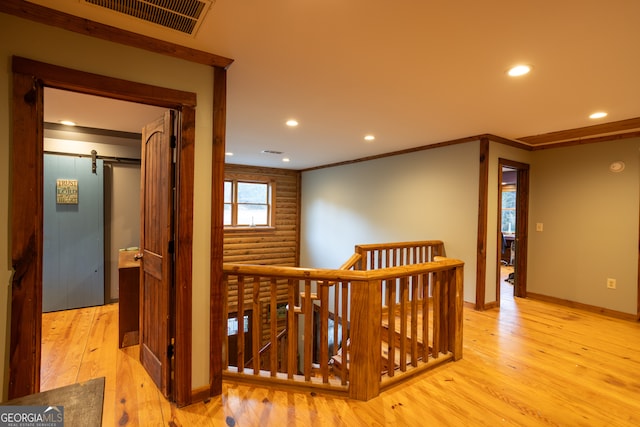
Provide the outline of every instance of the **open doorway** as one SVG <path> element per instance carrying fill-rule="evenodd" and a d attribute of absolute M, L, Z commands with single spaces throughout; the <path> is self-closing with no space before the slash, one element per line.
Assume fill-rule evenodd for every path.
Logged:
<path fill-rule="evenodd" d="M 43 123 L 44 178 L 43 183 L 43 289 L 40 390 L 44 391 L 76 382 L 83 370 L 78 362 L 69 367 L 68 360 L 85 360 L 83 353 L 90 338 L 90 330 L 102 316 L 96 307 L 119 302 L 107 311 L 115 311 L 116 324 L 109 326 L 128 333 L 119 332 L 119 346 L 138 344 L 138 305 L 131 296 L 135 282 L 121 284 L 119 270 L 120 258 L 138 250 L 140 234 L 140 165 L 141 130 L 145 124 L 163 114 L 163 108 L 45 87 Z M 68 336 L 71 332 L 77 345 L 70 345 Z M 130 318 L 133 326 L 128 328 L 124 321 Z M 103 345 L 93 341 L 92 347 Z"/>
<path fill-rule="evenodd" d="M 118 250 L 139 247 L 140 199 L 141 130 L 144 126 L 164 114 L 165 108 L 46 87 L 44 91 L 44 154 L 65 161 L 64 157 L 73 159 L 73 163 L 82 162 L 89 166 L 67 167 L 57 174 L 61 176 L 87 172 L 92 177 L 100 177 L 103 184 L 89 189 L 85 181 L 75 202 L 79 204 L 95 193 L 101 192 L 104 205 L 103 213 L 104 267 L 104 303 L 118 301 Z M 54 184 L 45 182 L 45 197 L 50 196 L 46 191 Z M 99 214 L 95 213 L 90 218 L 81 220 L 88 222 Z M 59 210 L 64 206 L 55 205 L 54 209 Z M 45 208 L 45 225 L 47 212 Z M 48 255 L 45 248 L 44 257 Z M 84 213 L 78 212 L 77 217 Z M 70 205 L 76 208 L 80 205 Z M 47 167 L 45 162 L 45 175 Z M 47 238 L 45 230 L 45 243 Z"/>
<path fill-rule="evenodd" d="M 505 159 L 499 159 L 498 178 L 498 231 L 497 238 L 498 242 L 496 299 L 498 307 L 502 298 L 516 296 L 519 297 L 526 297 L 526 267 L 527 263 L 528 219 L 529 169 L 529 165 Z"/>
<path fill-rule="evenodd" d="M 11 173 L 12 189 L 11 210 L 11 248 L 12 266 L 15 271 L 12 281 L 9 399 L 39 392 L 40 379 L 43 233 L 42 227 L 43 209 L 43 93 L 46 86 L 173 109 L 180 112 L 181 118 L 179 125 L 180 136 L 175 147 L 176 169 L 179 184 L 175 193 L 181 208 L 177 212 L 176 222 L 180 225 L 176 234 L 175 251 L 175 280 L 182 286 L 174 304 L 180 307 L 180 312 L 175 315 L 176 334 L 175 349 L 175 385 L 174 398 L 179 405 L 189 404 L 191 397 L 191 307 L 192 283 L 191 279 L 193 226 L 193 176 L 195 133 L 194 133 L 196 94 L 90 74 L 14 56 L 12 64 L 13 80 L 12 114 L 13 122 Z"/>
<path fill-rule="evenodd" d="M 517 169 L 507 166 L 501 166 L 500 189 L 498 196 L 500 200 L 500 222 L 499 226 L 500 234 L 500 279 L 498 285 L 501 288 L 498 294 L 500 301 L 507 297 L 514 297 L 516 246 L 516 217 L 517 211 L 516 207 L 517 185 Z"/>

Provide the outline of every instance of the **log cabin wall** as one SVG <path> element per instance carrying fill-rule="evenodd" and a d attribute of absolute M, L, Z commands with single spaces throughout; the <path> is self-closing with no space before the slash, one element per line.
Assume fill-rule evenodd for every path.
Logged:
<path fill-rule="evenodd" d="M 224 240 L 224 263 L 240 263 L 299 267 L 300 204 L 300 172 L 282 169 L 226 164 L 225 169 L 225 177 L 241 177 L 258 180 L 269 179 L 274 183 L 274 193 L 272 199 L 272 227 L 266 228 L 257 227 L 232 229 L 225 227 Z M 258 331 L 262 337 L 261 343 L 267 342 L 269 332 L 267 310 L 270 293 L 270 282 L 262 281 L 260 290 L 262 331 Z M 285 304 L 287 300 L 287 282 L 278 282 L 277 301 Z M 249 288 L 245 293 L 245 307 L 251 308 L 253 300 L 253 293 Z M 228 310 L 231 314 L 237 310 L 237 299 L 231 297 L 228 302 Z M 282 319 L 278 324 L 278 330 L 284 328 L 286 320 Z M 230 295 L 237 295 L 234 289 Z M 235 284 L 230 283 L 230 287 L 234 288 Z"/>

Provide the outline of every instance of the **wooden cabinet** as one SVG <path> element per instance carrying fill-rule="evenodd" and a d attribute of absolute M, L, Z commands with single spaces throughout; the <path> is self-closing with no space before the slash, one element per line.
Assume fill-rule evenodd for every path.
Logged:
<path fill-rule="evenodd" d="M 120 251 L 118 267 L 119 275 L 119 348 L 137 344 L 139 341 L 139 291 L 140 269 L 140 261 L 134 259 L 135 255 L 138 251 Z"/>

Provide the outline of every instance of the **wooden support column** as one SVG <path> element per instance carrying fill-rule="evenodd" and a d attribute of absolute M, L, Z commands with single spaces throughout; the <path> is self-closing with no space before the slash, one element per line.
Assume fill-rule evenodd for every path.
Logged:
<path fill-rule="evenodd" d="M 222 272 L 224 231 L 223 220 L 225 139 L 226 113 L 226 89 L 227 81 L 226 70 L 221 67 L 214 67 L 213 120 L 212 180 L 211 201 L 211 223 L 210 310 L 210 394 L 213 396 L 222 394 L 223 344 L 226 333 L 226 326 L 222 321 L 224 317 L 222 312 L 223 306 L 223 295 L 228 290 L 223 288 L 223 276 Z M 243 313 L 238 312 L 238 319 L 240 325 L 243 320 Z M 243 297 L 239 295 L 239 300 Z"/>
<path fill-rule="evenodd" d="M 366 401 L 379 395 L 381 374 L 381 280 L 366 282 L 352 282 L 351 291 L 351 358 L 349 378 L 350 382 L 349 389 L 349 398 Z"/>

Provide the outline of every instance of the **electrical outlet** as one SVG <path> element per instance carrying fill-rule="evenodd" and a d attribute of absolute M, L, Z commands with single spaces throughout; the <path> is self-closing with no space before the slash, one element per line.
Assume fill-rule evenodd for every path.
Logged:
<path fill-rule="evenodd" d="M 607 288 L 612 289 L 616 289 L 616 279 L 611 278 L 607 278 Z"/>
<path fill-rule="evenodd" d="M 536 231 L 538 232 L 542 232 L 543 230 L 543 223 L 536 223 Z"/>

